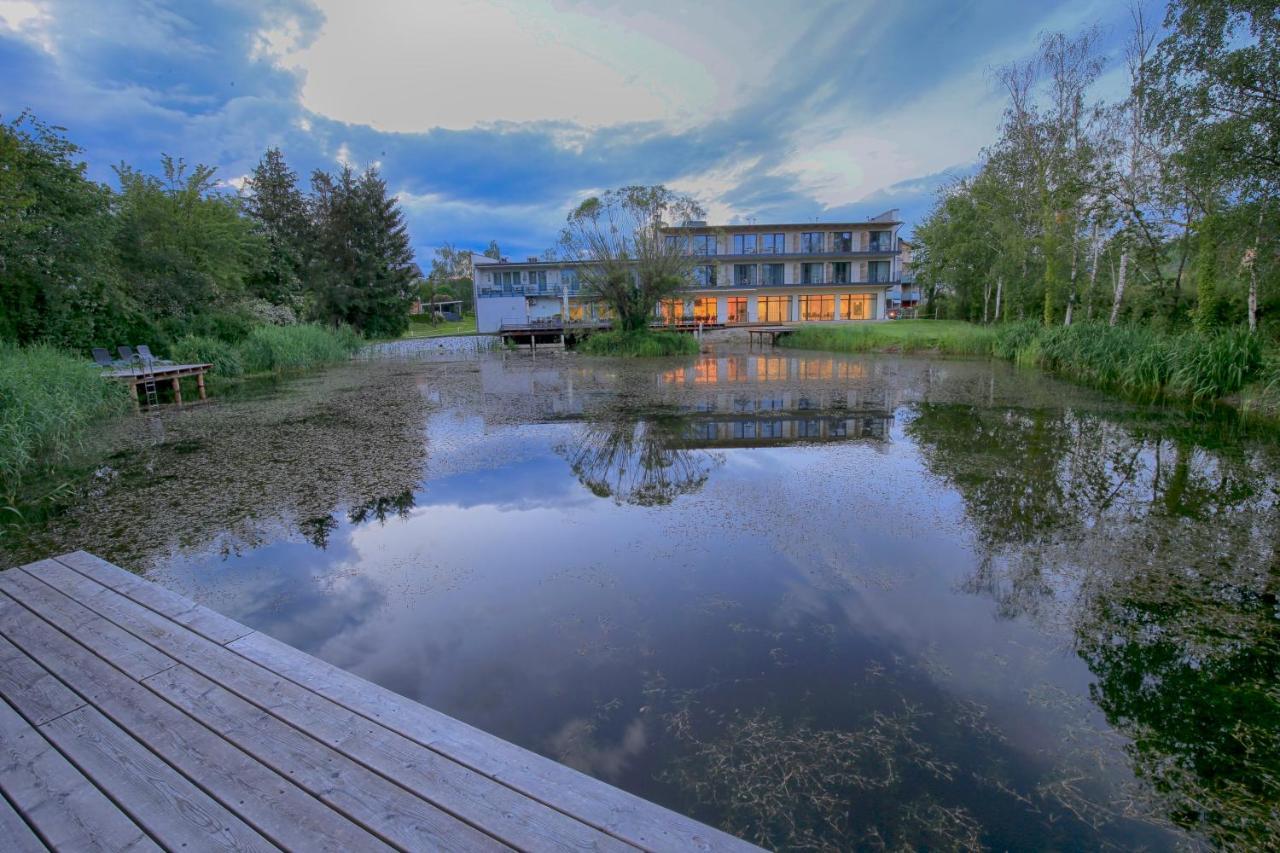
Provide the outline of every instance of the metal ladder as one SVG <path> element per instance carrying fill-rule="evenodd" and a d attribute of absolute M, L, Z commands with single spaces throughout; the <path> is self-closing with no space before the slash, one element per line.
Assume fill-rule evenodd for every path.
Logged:
<path fill-rule="evenodd" d="M 150 359 L 135 355 L 141 367 L 142 386 L 146 396 L 146 402 L 148 409 L 158 406 L 158 400 L 155 376 Z"/>

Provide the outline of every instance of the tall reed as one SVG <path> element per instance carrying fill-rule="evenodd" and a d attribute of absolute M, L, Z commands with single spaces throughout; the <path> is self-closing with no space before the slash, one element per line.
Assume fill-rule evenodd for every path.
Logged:
<path fill-rule="evenodd" d="M 71 460 L 82 446 L 90 424 L 107 416 L 129 411 L 129 391 L 125 385 L 104 379 L 99 369 L 86 359 L 52 347 L 40 345 L 23 348 L 0 343 L 0 488 L 6 505 L 12 505 L 24 480 L 42 471 L 48 471 Z"/>
<path fill-rule="evenodd" d="M 358 334 L 348 327 L 333 328 L 311 324 L 287 326 L 261 326 L 254 329 L 240 346 L 241 359 L 246 373 L 281 372 L 307 369 L 346 360 L 360 348 L 362 341 Z"/>

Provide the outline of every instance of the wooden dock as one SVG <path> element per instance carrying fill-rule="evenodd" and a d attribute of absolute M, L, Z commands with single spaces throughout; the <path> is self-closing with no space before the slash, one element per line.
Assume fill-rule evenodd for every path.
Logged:
<path fill-rule="evenodd" d="M 747 328 L 750 349 L 758 339 L 763 349 L 765 337 L 769 338 L 771 346 L 776 346 L 778 338 L 796 331 L 794 326 L 755 326 Z"/>
<path fill-rule="evenodd" d="M 170 382 L 175 402 L 181 404 L 182 400 L 180 380 L 184 378 L 195 377 L 197 384 L 199 399 L 206 399 L 205 373 L 213 368 L 213 364 L 152 364 L 150 374 L 156 383 Z M 135 400 L 140 401 L 139 389 L 147 380 L 148 372 L 139 367 L 124 367 L 105 371 L 103 374 L 106 378 L 130 384 Z"/>
<path fill-rule="evenodd" d="M 479 850 L 755 850 L 736 838 L 631 795 L 356 677 L 82 551 L 0 572 L 0 831 L 6 850 Z"/>

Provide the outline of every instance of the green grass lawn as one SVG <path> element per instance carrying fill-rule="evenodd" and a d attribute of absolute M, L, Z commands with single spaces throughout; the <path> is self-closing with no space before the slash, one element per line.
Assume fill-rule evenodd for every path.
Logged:
<path fill-rule="evenodd" d="M 795 332 L 782 338 L 780 344 L 788 347 L 853 352 L 936 352 L 958 355 L 991 355 L 996 338 L 995 329 L 959 321 L 935 320 L 899 320 L 864 324 L 820 324 L 799 326 Z"/>
<path fill-rule="evenodd" d="M 477 329 L 475 316 L 468 316 L 456 321 L 444 321 L 434 324 L 423 321 L 412 320 L 408 329 L 399 339 L 405 339 L 428 338 L 475 333 Z"/>

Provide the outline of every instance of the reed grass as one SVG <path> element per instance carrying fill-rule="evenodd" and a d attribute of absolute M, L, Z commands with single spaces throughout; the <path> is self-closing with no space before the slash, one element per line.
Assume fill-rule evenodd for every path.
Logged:
<path fill-rule="evenodd" d="M 800 326 L 792 333 L 781 338 L 779 342 L 783 346 L 805 349 L 817 349 L 847 352 L 899 352 L 906 353 L 935 352 L 949 355 L 972 356 L 992 356 L 997 336 L 992 328 L 956 321 L 903 320 L 887 323 L 850 325 Z"/>
<path fill-rule="evenodd" d="M 579 352 L 596 356 L 636 357 L 657 357 L 683 355 L 696 355 L 700 350 L 700 343 L 691 335 L 672 332 L 642 330 L 634 331 L 614 330 L 590 334 L 578 347 Z"/>
<path fill-rule="evenodd" d="M 240 355 L 244 370 L 250 373 L 272 372 L 277 373 L 308 369 L 346 360 L 364 344 L 357 333 L 348 327 L 334 328 L 312 324 L 301 324 L 288 326 L 261 326 L 254 329 L 240 345 Z"/>
<path fill-rule="evenodd" d="M 130 406 L 129 392 L 124 384 L 105 380 L 97 366 L 81 357 L 52 347 L 40 345 L 23 348 L 0 343 L 0 489 L 3 493 L 4 507 L 12 511 L 20 485 L 28 478 L 69 462 L 83 446 L 90 425 L 104 417 L 129 411 Z"/>
<path fill-rule="evenodd" d="M 244 365 L 240 352 L 235 346 L 220 339 L 206 336 L 189 335 L 178 340 L 171 348 L 171 357 L 176 361 L 183 363 L 207 363 L 213 365 L 212 373 L 225 377 L 238 377 L 244 373 Z"/>

